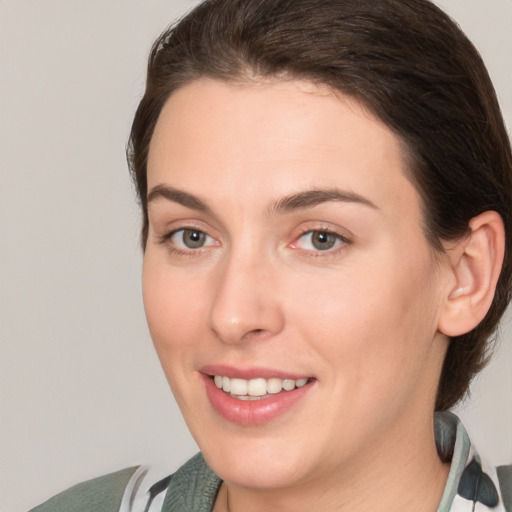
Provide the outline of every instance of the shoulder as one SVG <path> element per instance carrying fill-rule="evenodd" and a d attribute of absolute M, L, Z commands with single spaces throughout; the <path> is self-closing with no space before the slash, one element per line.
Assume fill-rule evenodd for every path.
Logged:
<path fill-rule="evenodd" d="M 221 484 L 221 480 L 208 466 L 201 453 L 198 453 L 176 471 L 172 476 L 172 481 L 167 490 L 162 509 L 163 512 L 210 512 L 213 508 L 218 491 Z"/>
<path fill-rule="evenodd" d="M 501 466 L 497 466 L 497 473 L 499 485 L 506 511 L 512 511 L 512 463 L 511 465 Z"/>
<path fill-rule="evenodd" d="M 450 471 L 438 512 L 472 511 L 471 510 L 502 512 L 512 512 L 512 465 L 496 467 L 481 457 L 471 442 L 467 433 L 460 419 L 451 412 L 436 412 L 435 419 L 435 437 L 439 455 L 442 460 L 450 463 Z"/>
<path fill-rule="evenodd" d="M 119 512 L 210 512 L 213 508 L 216 497 L 221 481 L 207 465 L 201 453 L 198 453 L 173 473 L 169 475 L 168 468 L 155 466 L 140 466 L 133 474 L 126 486 Z"/>
<path fill-rule="evenodd" d="M 212 510 L 216 495 L 221 482 L 219 478 L 210 470 L 200 453 L 190 459 L 173 474 L 169 474 L 168 468 L 155 466 L 136 466 L 80 483 L 57 495 L 31 510 L 30 512 L 159 512 L 208 512 Z"/>
<path fill-rule="evenodd" d="M 30 512 L 89 512 L 93 510 L 96 512 L 118 512 L 126 486 L 137 469 L 137 467 L 131 467 L 78 484 L 59 494 L 51 498 L 47 501 L 31 510 Z"/>

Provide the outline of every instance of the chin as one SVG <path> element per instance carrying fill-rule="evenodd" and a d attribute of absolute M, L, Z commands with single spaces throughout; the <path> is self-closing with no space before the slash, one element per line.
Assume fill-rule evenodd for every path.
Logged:
<path fill-rule="evenodd" d="M 297 484 L 301 477 L 295 464 L 284 464 L 276 458 L 273 460 L 260 460 L 260 458 L 247 460 L 235 461 L 228 465 L 225 460 L 221 461 L 211 461 L 207 460 L 207 462 L 213 470 L 222 480 L 231 485 L 251 489 L 274 489 L 285 488 Z M 253 468 L 258 468 L 257 472 Z"/>
<path fill-rule="evenodd" d="M 231 485 L 247 488 L 260 489 L 283 488 L 294 484 L 305 477 L 307 462 L 307 457 L 303 449 L 298 449 L 299 444 L 291 439 L 285 440 L 276 438 L 272 440 L 265 436 L 257 437 L 250 439 L 245 435 L 238 439 L 234 436 L 227 436 L 226 442 L 217 442 L 214 446 L 202 446 L 202 452 L 208 465 L 222 480 Z"/>

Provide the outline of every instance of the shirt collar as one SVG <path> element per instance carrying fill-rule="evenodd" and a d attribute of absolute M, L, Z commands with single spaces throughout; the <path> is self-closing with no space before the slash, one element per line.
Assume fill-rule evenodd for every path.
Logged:
<path fill-rule="evenodd" d="M 448 411 L 436 412 L 434 418 L 434 427 L 436 444 L 439 455 L 443 462 L 451 462 L 451 466 L 445 487 L 437 512 L 449 512 L 457 492 L 459 483 L 463 472 L 466 466 L 470 452 L 471 444 L 469 437 L 460 419 L 454 414 Z"/>
<path fill-rule="evenodd" d="M 460 419 L 454 414 L 448 411 L 435 412 L 434 421 L 435 440 L 439 455 L 442 461 L 451 463 L 449 474 L 441 500 L 436 512 L 472 511 L 476 502 L 484 506 L 488 495 L 483 496 L 476 493 L 472 499 L 465 497 L 461 485 L 464 480 L 470 480 L 473 476 L 479 481 L 483 478 L 488 480 L 489 484 L 487 490 L 498 495 L 495 484 L 489 475 L 483 472 L 479 457 L 471 446 L 470 439 Z M 210 512 L 213 506 L 222 481 L 207 465 L 202 455 L 199 453 L 178 470 L 173 476 L 161 512 Z M 504 510 L 500 502 L 496 505 L 478 509 L 498 512 Z M 471 474 L 473 470 L 472 465 L 478 466 L 480 473 L 476 475 Z M 480 485 L 474 486 L 478 490 Z M 454 509 L 454 499 L 456 504 Z"/>

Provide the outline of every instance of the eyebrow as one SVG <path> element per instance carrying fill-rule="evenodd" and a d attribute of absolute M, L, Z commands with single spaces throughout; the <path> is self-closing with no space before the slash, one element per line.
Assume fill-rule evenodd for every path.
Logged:
<path fill-rule="evenodd" d="M 355 203 L 370 207 L 374 209 L 379 209 L 374 203 L 362 196 L 356 193 L 333 188 L 331 189 L 315 189 L 297 193 L 280 199 L 269 208 L 269 214 L 280 214 L 287 213 L 298 210 L 302 210 L 314 207 L 321 204 L 329 202 L 334 202 Z"/>
<path fill-rule="evenodd" d="M 370 207 L 374 209 L 379 209 L 376 205 L 366 198 L 356 193 L 341 190 L 334 188 L 329 189 L 314 189 L 296 193 L 279 199 L 268 208 L 268 214 L 273 215 L 288 213 L 293 211 L 311 208 L 324 203 L 333 202 L 355 203 Z M 161 184 L 152 188 L 148 194 L 147 199 L 148 204 L 161 198 L 180 204 L 184 207 L 205 213 L 213 214 L 212 210 L 205 202 L 194 195 L 178 189 Z"/>
<path fill-rule="evenodd" d="M 148 194 L 147 199 L 148 204 L 161 198 L 180 204 L 184 207 L 198 211 L 211 214 L 212 212 L 209 206 L 203 201 L 197 197 L 189 193 L 175 188 L 160 184 L 152 188 Z"/>

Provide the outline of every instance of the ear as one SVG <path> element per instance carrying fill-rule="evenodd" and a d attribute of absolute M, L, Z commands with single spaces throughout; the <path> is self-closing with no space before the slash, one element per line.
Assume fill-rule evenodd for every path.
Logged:
<path fill-rule="evenodd" d="M 450 277 L 445 299 L 440 313 L 438 325 L 439 331 L 450 337 L 462 335 L 470 331 L 480 323 L 487 313 L 493 300 L 504 257 L 505 235 L 502 217 L 494 211 L 487 211 L 473 218 L 470 222 L 470 234 L 461 240 L 453 247 L 446 249 L 450 265 Z"/>

